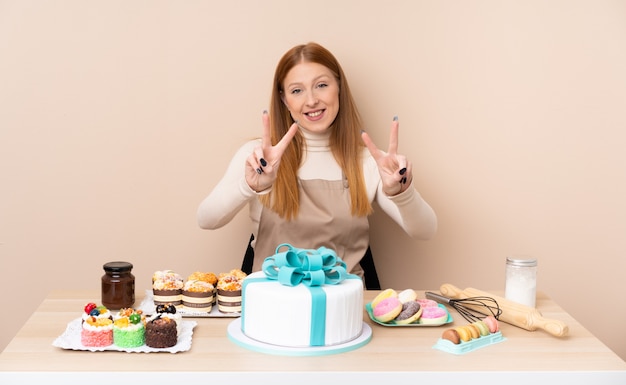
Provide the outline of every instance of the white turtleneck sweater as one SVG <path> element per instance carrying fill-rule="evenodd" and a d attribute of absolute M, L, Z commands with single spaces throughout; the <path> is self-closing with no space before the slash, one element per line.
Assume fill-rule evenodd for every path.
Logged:
<path fill-rule="evenodd" d="M 226 225 L 247 203 L 249 207 L 249 215 L 252 222 L 252 232 L 256 238 L 262 209 L 262 205 L 256 197 L 260 194 L 268 193 L 269 189 L 260 193 L 255 192 L 247 184 L 244 171 L 247 158 L 260 143 L 260 139 L 247 142 L 234 155 L 223 177 L 213 190 L 200 204 L 197 215 L 199 226 L 204 229 L 216 229 Z M 367 193 L 370 203 L 375 200 L 383 211 L 388 215 L 410 236 L 416 239 L 428 239 L 433 236 L 437 226 L 437 219 L 433 210 L 412 186 L 402 193 L 388 198 L 383 192 L 381 178 L 375 160 L 364 146 L 363 170 Z M 314 134 L 301 129 L 306 141 L 306 153 L 298 174 L 299 178 L 303 180 L 319 179 L 328 180 L 341 180 L 343 175 L 341 169 L 335 160 L 328 145 L 328 135 Z"/>

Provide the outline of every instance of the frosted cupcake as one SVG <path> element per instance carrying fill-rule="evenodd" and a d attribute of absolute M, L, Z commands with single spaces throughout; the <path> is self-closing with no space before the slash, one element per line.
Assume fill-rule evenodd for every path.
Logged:
<path fill-rule="evenodd" d="M 203 281 L 209 283 L 214 286 L 218 283 L 218 278 L 214 273 L 210 272 L 200 272 L 198 271 L 193 273 L 186 279 L 189 280 L 194 280 Z"/>
<path fill-rule="evenodd" d="M 223 313 L 241 313 L 241 295 L 242 281 L 247 275 L 240 270 L 235 269 L 230 271 L 229 273 L 223 273 L 218 277 L 217 290 L 217 298 L 218 310 Z"/>
<path fill-rule="evenodd" d="M 203 281 L 209 283 L 214 286 L 213 294 L 213 298 L 212 305 L 216 305 L 217 298 L 216 285 L 217 287 L 218 278 L 216 274 L 212 272 L 202 272 L 196 271 L 190 275 L 187 279 L 190 280 L 196 280 Z"/>
<path fill-rule="evenodd" d="M 182 301 L 183 307 L 191 311 L 204 312 L 211 312 L 214 299 L 215 287 L 210 283 L 199 280 L 189 280 L 185 282 L 182 293 Z"/>
<path fill-rule="evenodd" d="M 177 306 L 182 304 L 182 290 L 184 283 L 183 278 L 178 274 L 170 270 L 165 270 L 163 271 L 158 271 L 154 273 L 152 278 L 153 300 L 155 305 L 165 305 L 170 304 Z"/>

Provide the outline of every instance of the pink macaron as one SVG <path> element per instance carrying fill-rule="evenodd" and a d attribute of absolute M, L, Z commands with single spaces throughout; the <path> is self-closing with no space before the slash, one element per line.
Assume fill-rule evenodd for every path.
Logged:
<path fill-rule="evenodd" d="M 489 329 L 490 333 L 495 333 L 499 331 L 499 325 L 497 320 L 494 316 L 490 315 L 482 320 L 487 326 Z"/>

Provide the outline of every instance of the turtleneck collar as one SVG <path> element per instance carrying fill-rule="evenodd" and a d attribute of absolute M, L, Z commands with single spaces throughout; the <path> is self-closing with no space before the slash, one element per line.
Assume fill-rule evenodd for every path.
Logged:
<path fill-rule="evenodd" d="M 327 132 L 321 133 L 314 133 L 300 127 L 301 132 L 306 141 L 308 151 L 326 151 L 329 145 L 330 131 L 329 129 Z"/>

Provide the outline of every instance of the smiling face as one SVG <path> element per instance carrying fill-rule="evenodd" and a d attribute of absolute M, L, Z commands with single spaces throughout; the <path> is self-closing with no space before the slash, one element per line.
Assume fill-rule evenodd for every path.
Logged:
<path fill-rule="evenodd" d="M 283 82 L 282 100 L 288 108 L 293 119 L 298 122 L 300 127 L 315 133 L 325 133 L 334 121 L 339 111 L 339 85 L 333 72 L 323 65 L 310 62 L 301 62 L 293 67 L 287 74 Z"/>

